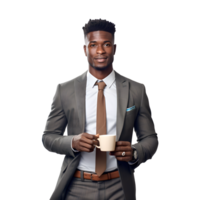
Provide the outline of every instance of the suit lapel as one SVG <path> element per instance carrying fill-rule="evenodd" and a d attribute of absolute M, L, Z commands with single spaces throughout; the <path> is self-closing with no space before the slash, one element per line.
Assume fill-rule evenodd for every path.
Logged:
<path fill-rule="evenodd" d="M 128 104 L 129 86 L 128 81 L 122 76 L 115 71 L 116 84 L 117 94 L 117 117 L 116 128 L 117 134 L 116 141 L 118 141 L 120 137 L 124 123 L 125 113 L 126 115 L 126 109 Z"/>
<path fill-rule="evenodd" d="M 128 82 L 126 79 L 115 71 L 116 84 L 117 96 L 117 117 L 116 128 L 117 134 L 116 141 L 118 141 L 120 137 L 124 123 L 125 113 L 126 115 L 126 110 L 128 102 L 129 87 Z M 85 128 L 85 101 L 86 87 L 87 75 L 87 71 L 80 76 L 76 78 L 74 83 L 75 93 L 76 104 L 77 106 L 79 119 L 82 132 L 84 132 Z"/>

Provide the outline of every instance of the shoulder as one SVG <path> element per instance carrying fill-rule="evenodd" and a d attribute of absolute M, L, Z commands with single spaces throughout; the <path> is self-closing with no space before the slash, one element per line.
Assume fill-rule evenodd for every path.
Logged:
<path fill-rule="evenodd" d="M 126 81 L 129 83 L 129 87 L 131 91 L 135 91 L 139 92 L 143 91 L 145 87 L 144 84 L 137 82 L 133 80 L 122 75 L 115 71 L 116 79 L 117 80 L 118 78 L 118 81 L 123 81 L 121 82 Z"/>
<path fill-rule="evenodd" d="M 64 97 L 73 95 L 75 91 L 74 89 L 76 84 L 79 85 L 83 85 L 86 81 L 86 77 L 87 71 L 83 71 L 83 72 L 74 77 L 71 78 L 62 82 L 60 82 L 56 84 L 55 83 L 54 93 L 58 93 L 61 97 L 61 99 L 64 95 Z"/>
<path fill-rule="evenodd" d="M 70 88 L 74 86 L 75 82 L 80 81 L 78 82 L 85 81 L 86 79 L 87 70 L 84 71 L 77 75 L 69 79 L 62 82 L 57 83 L 61 85 L 59 86 L 64 89 L 65 88 L 69 88 L 70 86 Z"/>

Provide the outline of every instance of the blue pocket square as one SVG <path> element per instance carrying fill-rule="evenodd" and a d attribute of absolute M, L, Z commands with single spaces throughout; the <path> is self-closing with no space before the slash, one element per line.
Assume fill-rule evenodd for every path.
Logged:
<path fill-rule="evenodd" d="M 135 104 L 134 106 L 127 108 L 126 111 L 131 111 L 131 110 L 135 109 Z"/>

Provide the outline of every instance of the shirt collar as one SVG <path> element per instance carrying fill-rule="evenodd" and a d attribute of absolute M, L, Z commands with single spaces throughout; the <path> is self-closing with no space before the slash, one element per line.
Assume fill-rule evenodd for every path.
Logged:
<path fill-rule="evenodd" d="M 115 74 L 113 69 L 112 71 L 108 76 L 103 79 L 104 83 L 106 84 L 107 88 L 110 88 L 114 82 L 115 80 Z M 98 79 L 92 75 L 89 71 L 88 69 L 87 76 L 87 87 L 88 87 L 92 88 L 95 84 Z"/>

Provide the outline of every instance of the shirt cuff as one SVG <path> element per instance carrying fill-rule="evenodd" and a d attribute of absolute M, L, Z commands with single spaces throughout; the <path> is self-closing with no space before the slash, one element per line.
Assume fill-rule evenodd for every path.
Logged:
<path fill-rule="evenodd" d="M 72 151 L 76 152 L 80 152 L 79 151 L 72 148 L 72 142 L 73 138 L 72 137 L 71 143 L 71 147 Z"/>
<path fill-rule="evenodd" d="M 127 162 L 131 165 L 135 164 L 136 162 L 137 164 L 138 159 L 138 158 L 132 162 L 131 161 Z"/>
<path fill-rule="evenodd" d="M 138 161 L 138 156 L 137 154 L 137 159 L 135 159 L 133 158 L 135 157 L 131 157 L 135 160 L 130 160 L 132 161 L 127 163 L 130 165 L 133 165 L 137 163 Z M 136 150 L 137 152 L 137 150 L 132 143 L 131 148 Z"/>

